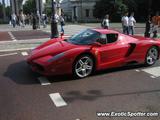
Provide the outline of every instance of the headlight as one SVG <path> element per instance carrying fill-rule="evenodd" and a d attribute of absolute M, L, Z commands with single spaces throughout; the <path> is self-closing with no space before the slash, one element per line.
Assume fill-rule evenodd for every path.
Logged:
<path fill-rule="evenodd" d="M 58 54 L 49 59 L 48 62 L 52 62 L 56 60 L 57 60 L 65 55 L 65 53 L 61 53 L 59 54 Z"/>

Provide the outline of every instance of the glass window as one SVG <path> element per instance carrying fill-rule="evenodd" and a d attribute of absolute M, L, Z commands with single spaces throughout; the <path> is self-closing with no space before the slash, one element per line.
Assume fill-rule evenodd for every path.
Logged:
<path fill-rule="evenodd" d="M 86 9 L 86 17 L 89 17 L 89 11 L 90 13 L 89 9 Z"/>
<path fill-rule="evenodd" d="M 97 43 L 98 42 L 102 44 L 112 43 L 117 41 L 118 37 L 118 34 L 101 34 L 100 37 L 100 39 L 97 39 Z"/>
<path fill-rule="evenodd" d="M 94 44 L 92 43 L 96 42 L 97 39 L 100 38 L 100 33 L 96 31 L 88 29 L 86 30 L 85 30 L 81 32 L 78 34 L 76 34 L 68 39 L 67 42 L 74 44 L 85 45 Z"/>
<path fill-rule="evenodd" d="M 105 35 L 107 36 L 107 43 L 111 43 L 116 42 L 118 38 L 118 34 L 116 34 L 112 33 L 114 34 L 109 34 Z"/>
<path fill-rule="evenodd" d="M 106 34 L 102 34 L 101 33 L 100 38 L 99 40 L 98 38 L 96 42 L 98 42 L 102 44 L 106 44 L 107 43 L 107 39 Z"/>

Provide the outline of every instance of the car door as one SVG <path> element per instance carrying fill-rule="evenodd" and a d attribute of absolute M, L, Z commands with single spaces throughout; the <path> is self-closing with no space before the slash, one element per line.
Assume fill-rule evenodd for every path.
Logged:
<path fill-rule="evenodd" d="M 104 44 L 99 48 L 100 64 L 101 68 L 107 68 L 119 66 L 123 65 L 125 59 L 125 55 L 127 54 L 129 48 L 129 44 L 125 44 L 127 43 L 123 42 L 123 39 L 125 39 L 125 37 L 121 36 L 118 34 L 117 33 L 115 34 L 111 33 L 113 34 L 106 34 L 106 38 L 107 40 L 106 44 Z"/>

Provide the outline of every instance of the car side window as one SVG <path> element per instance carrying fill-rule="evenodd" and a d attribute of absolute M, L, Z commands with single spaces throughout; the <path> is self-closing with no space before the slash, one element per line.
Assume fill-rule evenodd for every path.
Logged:
<path fill-rule="evenodd" d="M 106 34 L 107 39 L 107 43 L 111 43 L 116 42 L 118 38 L 118 34 L 112 33 L 110 34 Z"/>
<path fill-rule="evenodd" d="M 98 38 L 96 42 L 98 42 L 102 44 L 106 44 L 107 43 L 107 39 L 106 34 L 101 34 L 99 40 Z"/>

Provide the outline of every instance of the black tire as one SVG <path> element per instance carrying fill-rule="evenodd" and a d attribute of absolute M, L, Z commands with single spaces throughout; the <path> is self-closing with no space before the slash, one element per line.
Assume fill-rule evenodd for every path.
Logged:
<path fill-rule="evenodd" d="M 85 54 L 87 55 L 84 54 L 84 55 L 79 56 L 75 61 L 72 68 L 73 74 L 74 77 L 77 78 L 84 78 L 92 74 L 92 73 L 94 69 L 94 62 L 93 58 L 89 55 Z M 81 61 L 83 62 L 80 62 Z"/>
<path fill-rule="evenodd" d="M 157 47 L 156 46 L 152 46 L 151 49 L 150 47 L 146 54 L 145 60 L 145 64 L 146 66 L 150 66 L 155 64 L 159 57 L 159 51 Z"/>

